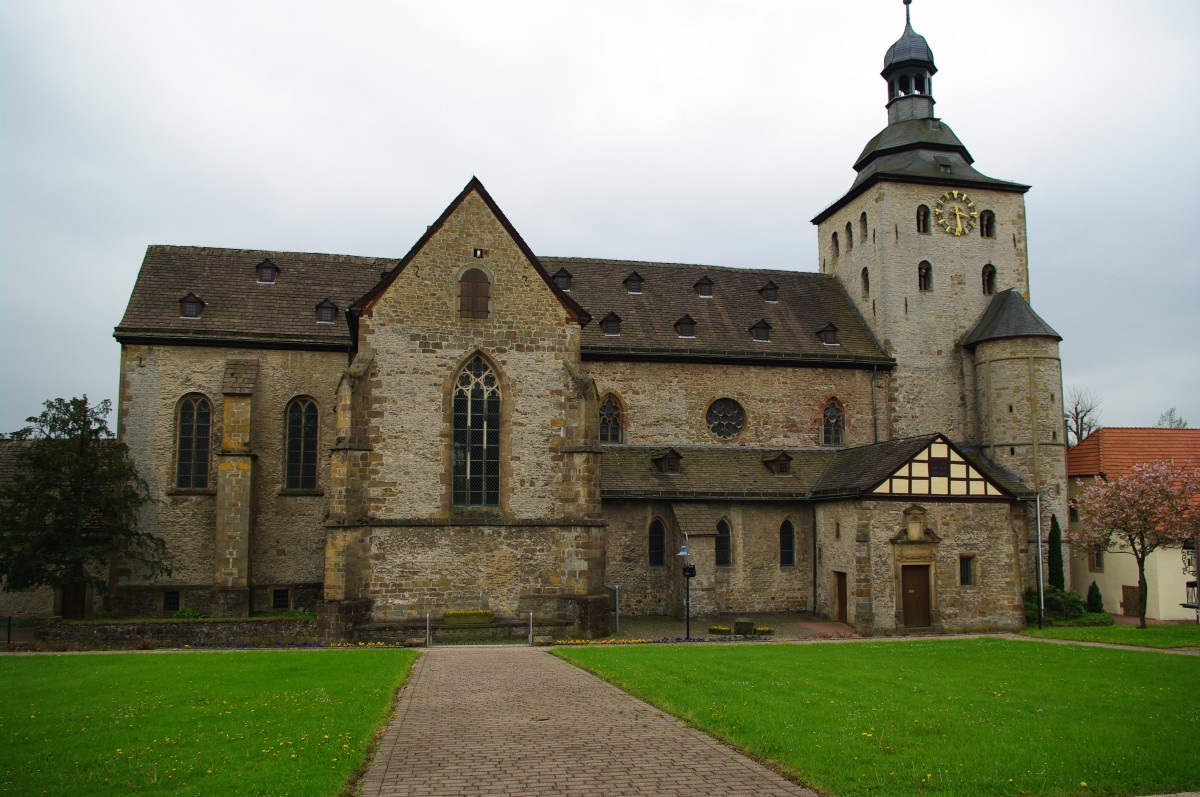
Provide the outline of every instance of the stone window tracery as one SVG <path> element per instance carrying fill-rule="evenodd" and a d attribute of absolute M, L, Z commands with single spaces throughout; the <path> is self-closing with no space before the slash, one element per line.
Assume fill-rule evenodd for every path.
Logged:
<path fill-rule="evenodd" d="M 453 396 L 453 449 L 452 460 L 453 502 L 455 506 L 498 506 L 500 477 L 500 384 L 490 366 L 480 355 L 476 355 L 462 368 L 456 381 Z"/>
<path fill-rule="evenodd" d="M 204 396 L 190 395 L 181 400 L 177 412 L 176 455 L 176 487 L 182 489 L 206 489 L 209 485 L 211 451 L 212 411 L 210 402 Z"/>
<path fill-rule="evenodd" d="M 743 409 L 737 401 L 729 398 L 722 398 L 713 402 L 709 407 L 706 414 L 706 420 L 711 432 L 722 439 L 731 439 L 737 436 L 745 426 L 745 414 Z"/>
<path fill-rule="evenodd" d="M 601 443 L 623 443 L 623 414 L 620 406 L 611 394 L 605 398 L 600 407 L 599 416 L 599 438 Z"/>
<path fill-rule="evenodd" d="M 318 441 L 318 413 L 316 403 L 309 397 L 298 397 L 289 403 L 286 413 L 285 489 L 310 490 L 317 488 Z"/>
<path fill-rule="evenodd" d="M 822 446 L 842 446 L 844 441 L 845 419 L 843 411 L 836 399 L 830 399 L 823 411 Z"/>

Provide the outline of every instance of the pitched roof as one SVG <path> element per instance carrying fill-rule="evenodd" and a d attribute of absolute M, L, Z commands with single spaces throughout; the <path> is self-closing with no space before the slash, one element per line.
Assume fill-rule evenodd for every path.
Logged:
<path fill-rule="evenodd" d="M 186 343 L 233 341 L 284 346 L 307 346 L 344 349 L 352 343 L 346 323 L 340 319 L 332 324 L 317 322 L 316 305 L 328 298 L 343 310 L 378 282 L 382 273 L 395 268 L 399 261 L 394 259 L 323 254 L 181 246 L 149 246 L 124 316 L 114 333 L 119 342 L 133 342 L 146 338 Z M 181 319 L 179 299 L 192 292 L 206 303 L 199 318 Z M 266 258 L 280 268 L 275 283 L 259 284 L 257 266 Z"/>
<path fill-rule="evenodd" d="M 1200 429 L 1117 427 L 1106 427 L 1095 431 L 1067 452 L 1067 476 L 1072 477 L 1094 476 L 1103 473 L 1110 478 L 1126 474 L 1134 465 L 1158 460 L 1191 461 L 1200 466 Z"/>
<path fill-rule="evenodd" d="M 994 295 L 978 321 L 961 341 L 964 347 L 973 347 L 987 340 L 1018 337 L 1048 337 L 1061 341 L 1061 336 L 1036 314 L 1020 293 L 1016 289 L 1010 288 Z"/>
<path fill-rule="evenodd" d="M 831 500 L 864 496 L 938 439 L 951 446 L 984 475 L 1012 497 L 1028 499 L 1035 495 L 1018 477 L 989 461 L 977 450 L 957 447 L 941 434 L 926 435 L 846 449 L 764 449 L 725 445 L 673 447 L 681 456 L 678 473 L 662 473 L 652 461 L 665 450 L 660 446 L 604 445 L 601 472 L 601 493 L 606 497 L 694 500 L 762 499 L 767 500 Z M 789 474 L 775 474 L 768 465 L 781 453 L 791 458 Z"/>
<path fill-rule="evenodd" d="M 718 267 L 702 265 L 580 258 L 542 257 L 542 264 L 551 271 L 566 267 L 572 274 L 571 294 L 596 318 L 615 311 L 622 322 L 619 336 L 607 336 L 598 325 L 583 330 L 582 347 L 585 358 L 674 357 L 704 357 L 772 362 L 868 363 L 889 367 L 894 361 L 884 353 L 834 277 L 818 273 Z M 694 338 L 680 338 L 673 324 L 685 314 L 695 320 Z M 839 345 L 826 345 L 816 333 L 831 322 L 838 328 Z M 770 341 L 755 341 L 750 330 L 761 319 L 770 324 Z M 635 270 L 643 279 L 640 293 L 630 293 L 623 282 Z M 702 298 L 696 288 L 706 278 L 712 281 L 712 298 Z M 760 292 L 769 282 L 777 286 L 777 301 L 767 301 Z"/>

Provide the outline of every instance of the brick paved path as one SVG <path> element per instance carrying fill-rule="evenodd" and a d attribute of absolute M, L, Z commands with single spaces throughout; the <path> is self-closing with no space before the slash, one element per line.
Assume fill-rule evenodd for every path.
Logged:
<path fill-rule="evenodd" d="M 427 650 L 418 661 L 400 699 L 397 712 L 361 785 L 364 797 L 459 795 L 805 795 L 816 795 L 647 704 L 538 649 L 525 647 L 444 647 Z"/>

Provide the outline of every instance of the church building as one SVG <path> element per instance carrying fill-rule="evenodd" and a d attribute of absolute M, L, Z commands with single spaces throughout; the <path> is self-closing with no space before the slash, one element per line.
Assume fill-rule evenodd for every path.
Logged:
<path fill-rule="evenodd" d="M 165 538 L 174 571 L 153 584 L 120 565 L 112 575 L 122 613 L 166 616 L 187 604 L 216 617 L 283 608 L 314 608 L 330 634 L 346 637 L 455 610 L 489 609 L 499 618 L 576 624 L 580 633 L 604 633 L 616 594 L 622 614 L 682 614 L 690 586 L 691 614 L 809 612 L 846 621 L 859 631 L 1009 629 L 1023 624 L 1022 592 L 1037 581 L 1037 533 L 1067 509 L 1059 335 L 1030 308 L 1024 197 L 1029 186 L 984 176 L 952 129 L 934 114 L 935 59 L 908 21 L 882 63 L 888 124 L 862 149 L 848 191 L 815 216 L 817 272 L 537 256 L 479 180 L 472 179 L 401 258 L 150 245 L 116 336 L 121 348 L 118 430 L 157 501 L 143 510 L 142 528 Z M 684 539 L 696 576 L 684 583 Z"/>

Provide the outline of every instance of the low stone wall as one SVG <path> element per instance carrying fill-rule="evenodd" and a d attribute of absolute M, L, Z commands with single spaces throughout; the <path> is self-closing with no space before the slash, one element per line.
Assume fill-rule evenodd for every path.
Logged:
<path fill-rule="evenodd" d="M 263 618 L 259 619 L 218 620 L 211 619 L 114 622 L 62 621 L 40 624 L 35 627 L 33 636 L 37 643 L 53 647 L 78 648 L 138 648 L 195 646 L 234 643 L 261 645 L 284 643 L 314 642 L 321 639 L 316 619 Z"/>

